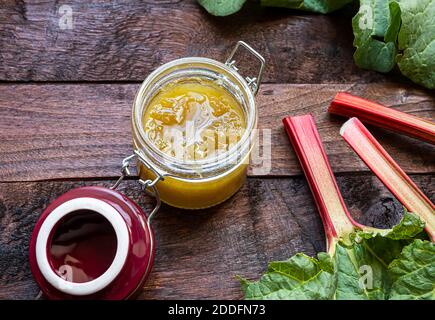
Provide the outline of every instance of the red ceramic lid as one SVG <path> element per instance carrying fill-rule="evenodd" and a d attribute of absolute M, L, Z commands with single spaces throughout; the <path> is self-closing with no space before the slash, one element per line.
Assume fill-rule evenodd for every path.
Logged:
<path fill-rule="evenodd" d="M 51 299 L 126 299 L 135 294 L 143 285 L 152 267 L 155 252 L 154 237 L 146 216 L 139 206 L 129 198 L 116 191 L 106 188 L 93 186 L 73 189 L 53 201 L 44 211 L 37 222 L 30 241 L 30 265 L 34 278 L 45 295 Z M 51 256 L 49 252 L 54 233 L 60 221 L 73 212 L 84 212 L 80 210 L 89 210 L 97 214 L 101 214 L 112 226 L 116 240 L 114 247 L 114 257 L 110 257 L 108 268 L 95 278 L 80 283 L 68 281 L 56 273 Z"/>

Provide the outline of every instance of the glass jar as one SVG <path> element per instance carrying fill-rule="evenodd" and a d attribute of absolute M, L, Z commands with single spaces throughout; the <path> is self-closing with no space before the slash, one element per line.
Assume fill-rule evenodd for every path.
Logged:
<path fill-rule="evenodd" d="M 239 41 L 225 63 L 206 58 L 196 57 L 183 58 L 172 61 L 160 67 L 150 74 L 142 84 L 135 98 L 132 113 L 132 123 L 133 145 L 135 152 L 141 160 L 138 164 L 140 180 L 149 181 L 148 185 L 155 184 L 162 201 L 172 206 L 187 209 L 197 209 L 211 207 L 224 201 L 233 195 L 243 184 L 246 178 L 250 154 L 254 144 L 257 121 L 257 110 L 254 98 L 258 90 L 264 67 L 264 58 L 244 42 Z M 149 139 L 143 127 L 142 118 L 153 97 L 167 84 L 189 78 L 202 79 L 212 81 L 222 87 L 233 96 L 240 105 L 245 116 L 246 128 L 244 133 L 238 142 L 227 151 L 207 159 L 193 160 L 179 159 L 168 155 L 159 150 Z M 238 73 L 233 57 L 240 47 L 244 47 L 260 61 L 260 69 L 257 77 L 253 78 L 248 77 L 244 78 Z"/>

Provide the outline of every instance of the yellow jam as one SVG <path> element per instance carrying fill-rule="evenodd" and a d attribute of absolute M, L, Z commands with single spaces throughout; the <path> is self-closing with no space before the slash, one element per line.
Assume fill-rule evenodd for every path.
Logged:
<path fill-rule="evenodd" d="M 247 159 L 233 168 L 235 169 L 225 175 L 212 179 L 196 180 L 181 179 L 170 176 L 165 177 L 163 181 L 159 181 L 156 186 L 159 192 L 160 197 L 162 201 L 172 206 L 184 209 L 201 209 L 214 206 L 226 200 L 239 190 L 246 180 L 248 164 Z M 144 179 L 154 179 L 155 177 L 152 173 L 140 165 L 140 176 Z"/>
<path fill-rule="evenodd" d="M 241 139 L 246 129 L 246 122 L 245 115 L 238 101 L 224 88 L 215 82 L 202 79 L 188 78 L 167 84 L 151 99 L 142 116 L 142 126 L 150 142 L 159 150 L 172 158 L 187 160 L 194 163 L 203 160 L 211 160 L 222 152 L 226 152 Z M 194 209 L 206 208 L 222 202 L 234 194 L 242 185 L 246 178 L 249 153 L 241 161 L 220 175 L 208 178 L 201 178 L 201 172 L 197 172 L 200 176 L 195 178 L 167 176 L 156 184 L 162 201 L 179 208 Z M 153 174 L 144 167 L 140 165 L 140 174 L 143 179 L 154 179 Z"/>
<path fill-rule="evenodd" d="M 214 82 L 207 80 L 191 80 L 171 83 L 162 88 L 151 101 L 143 116 L 143 127 L 148 138 L 159 150 L 172 157 L 185 160 L 198 160 L 209 159 L 227 151 L 239 141 L 243 134 L 246 126 L 243 112 L 239 104 L 229 92 Z"/>

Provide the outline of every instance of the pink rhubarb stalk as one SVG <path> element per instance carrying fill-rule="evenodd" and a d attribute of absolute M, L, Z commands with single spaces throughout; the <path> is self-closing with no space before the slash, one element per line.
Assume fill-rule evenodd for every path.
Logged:
<path fill-rule="evenodd" d="M 435 123 L 431 121 L 414 116 L 382 105 L 344 92 L 337 94 L 331 103 L 328 112 L 347 117 L 357 117 L 363 122 L 401 133 L 435 144 Z"/>
<path fill-rule="evenodd" d="M 356 118 L 350 118 L 342 127 L 340 133 L 347 142 L 367 165 L 391 192 L 409 211 L 414 213 L 420 217 L 426 224 L 425 228 L 431 239 L 435 242 L 435 206 L 419 189 L 404 171 L 399 166 L 360 121 Z"/>
<path fill-rule="evenodd" d="M 340 193 L 319 135 L 312 115 L 289 117 L 283 119 L 284 126 L 302 167 L 313 195 L 323 223 L 327 239 L 328 251 L 332 254 L 335 248 L 335 243 L 340 239 L 344 239 L 357 228 L 363 228 L 363 226 L 354 221 L 347 210 L 342 197 Z"/>

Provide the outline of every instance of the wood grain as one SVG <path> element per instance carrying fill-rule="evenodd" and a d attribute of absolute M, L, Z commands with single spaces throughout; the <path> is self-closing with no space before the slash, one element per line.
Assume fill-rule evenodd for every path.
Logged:
<path fill-rule="evenodd" d="M 26 181 L 67 178 L 92 178 L 117 177 L 121 160 L 132 152 L 130 124 L 131 104 L 139 85 L 129 84 L 78 84 L 42 85 L 0 85 L 0 181 Z M 258 98 L 260 128 L 269 130 L 270 141 L 260 138 L 260 142 L 271 149 L 271 170 L 251 170 L 250 176 L 285 176 L 301 174 L 301 169 L 282 126 L 281 119 L 286 116 L 313 113 L 332 166 L 335 172 L 369 171 L 338 134 L 339 128 L 345 119 L 327 114 L 327 107 L 337 91 L 345 90 L 405 112 L 431 119 L 435 119 L 435 98 L 433 94 L 419 89 L 391 84 L 360 84 L 310 85 L 270 84 L 262 86 Z M 374 134 L 402 167 L 409 173 L 435 173 L 435 148 L 430 144 L 379 129 L 371 128 Z M 264 162 L 259 161 L 253 168 L 260 168 Z"/>
<path fill-rule="evenodd" d="M 240 13 L 224 18 L 211 17 L 193 0 L 142 0 L 107 2 L 95 0 L 42 1 L 23 1 L 3 0 L 0 9 L 0 299 L 34 299 L 39 290 L 32 278 L 28 264 L 28 244 L 33 227 L 44 208 L 57 197 L 72 188 L 85 185 L 112 185 L 119 172 L 120 161 L 132 151 L 130 125 L 131 106 L 140 81 L 161 64 L 186 56 L 203 56 L 223 61 L 238 39 L 247 41 L 265 57 L 267 65 L 264 81 L 258 96 L 259 127 L 272 135 L 270 142 L 260 141 L 263 150 L 271 145 L 271 171 L 255 170 L 259 165 L 252 165 L 247 182 L 237 194 L 219 206 L 202 211 L 184 211 L 164 205 L 152 223 L 158 244 L 154 268 L 139 299 L 241 299 L 240 287 L 233 275 L 256 279 L 266 269 L 268 261 L 285 259 L 299 251 L 312 255 L 325 249 L 323 228 L 305 179 L 280 122 L 284 116 L 313 113 L 346 204 L 358 222 L 378 227 L 390 227 L 398 222 L 402 213 L 402 207 L 337 134 L 344 118 L 327 115 L 326 108 L 336 92 L 344 90 L 418 116 L 435 120 L 435 94 L 417 87 L 397 74 L 384 75 L 356 68 L 353 59 L 351 19 L 355 12 L 351 7 L 329 15 L 319 15 L 281 9 L 261 8 L 256 1 L 248 1 Z M 420 141 L 369 126 L 376 137 L 431 200 L 435 201 L 435 147 Z M 134 200 L 149 213 L 153 206 L 153 200 L 144 195 L 134 177 L 122 183 L 119 190 Z M 73 15 L 73 29 L 61 30 L 59 8 L 63 4 L 70 5 Z M 247 63 L 240 66 L 242 74 L 253 74 L 256 67 L 245 54 L 236 59 Z"/>
<path fill-rule="evenodd" d="M 251 178 L 237 194 L 218 207 L 200 211 L 184 211 L 164 205 L 153 222 L 157 243 L 157 253 L 153 271 L 140 297 L 146 299 L 236 299 L 241 297 L 240 287 L 233 276 L 237 274 L 255 280 L 265 269 L 269 260 L 285 259 L 297 252 L 304 252 L 311 255 L 326 249 L 321 222 L 304 177 L 295 177 L 286 179 L 265 179 Z M 17 183 L 0 183 L 0 279 L 0 299 L 32 299 L 39 293 L 30 273 L 27 259 L 30 234 L 38 217 L 47 204 L 71 188 L 86 185 L 111 185 L 114 181 L 60 182 L 45 182 Z M 378 227 L 390 227 L 399 221 L 402 210 L 400 205 L 377 179 L 371 175 L 338 177 L 338 183 L 348 208 L 359 222 Z M 153 203 L 141 190 L 138 183 L 130 180 L 122 184 L 120 190 L 148 211 L 152 208 Z M 435 175 L 419 176 L 412 177 L 433 202 L 435 199 Z"/>
<path fill-rule="evenodd" d="M 384 81 L 390 77 L 375 72 L 358 69 L 353 61 L 353 37 L 351 23 L 354 10 L 343 10 L 330 15 L 318 15 L 282 9 L 262 8 L 256 3 L 248 2 L 240 13 L 224 18 L 212 17 L 193 0 L 149 1 L 140 0 L 108 2 L 93 0 L 71 0 L 64 3 L 55 1 L 25 1 L 3 0 L 0 9 L 0 81 L 141 81 L 155 68 L 174 59 L 189 56 L 203 56 L 223 61 L 238 40 L 245 40 L 266 57 L 267 65 L 264 81 L 278 83 L 331 83 Z M 72 10 L 72 29 L 61 29 L 59 7 L 64 4 L 69 5 Z"/>

